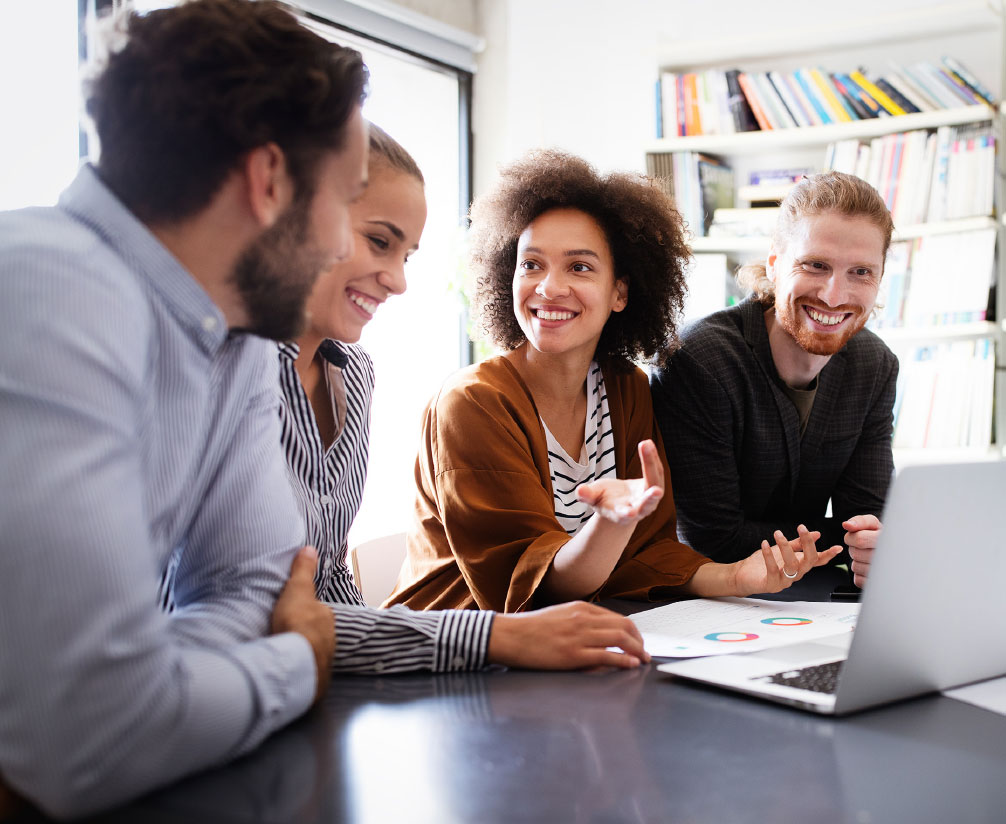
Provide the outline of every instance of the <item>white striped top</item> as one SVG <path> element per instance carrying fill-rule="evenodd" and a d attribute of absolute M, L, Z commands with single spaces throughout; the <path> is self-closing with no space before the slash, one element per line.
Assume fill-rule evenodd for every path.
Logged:
<path fill-rule="evenodd" d="M 575 535 L 593 514 L 593 508 L 577 499 L 576 492 L 581 485 L 609 476 L 614 477 L 615 469 L 614 443 L 606 392 L 600 366 L 592 361 L 588 374 L 587 383 L 588 413 L 585 417 L 584 440 L 578 459 L 573 459 L 558 442 L 542 420 L 545 431 L 556 518 L 568 534 Z"/>
<path fill-rule="evenodd" d="M 369 355 L 359 346 L 328 340 L 318 349 L 337 424 L 337 436 L 326 451 L 312 408 L 294 366 L 300 348 L 291 343 L 279 345 L 282 438 L 292 482 L 307 529 L 307 542 L 317 547 L 320 556 L 315 585 L 319 598 L 330 603 L 336 616 L 337 638 L 334 672 L 400 672 L 418 670 L 444 671 L 482 668 L 485 664 L 493 613 L 465 610 L 416 612 L 400 605 L 387 610 L 367 607 L 352 578 L 347 562 L 347 533 L 361 503 L 368 462 L 370 411 L 375 375 Z M 342 386 L 346 401 L 340 428 L 340 414 L 334 399 Z"/>

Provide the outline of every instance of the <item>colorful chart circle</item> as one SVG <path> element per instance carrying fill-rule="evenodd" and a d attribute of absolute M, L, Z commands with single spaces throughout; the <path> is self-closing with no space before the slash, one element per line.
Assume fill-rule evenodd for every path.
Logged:
<path fill-rule="evenodd" d="M 791 617 L 779 617 L 762 619 L 761 623 L 774 626 L 796 626 L 809 624 L 813 621 L 807 618 Z"/>
<path fill-rule="evenodd" d="M 738 642 L 754 640 L 760 637 L 756 634 L 743 632 L 714 632 L 704 636 L 706 640 L 722 642 Z"/>

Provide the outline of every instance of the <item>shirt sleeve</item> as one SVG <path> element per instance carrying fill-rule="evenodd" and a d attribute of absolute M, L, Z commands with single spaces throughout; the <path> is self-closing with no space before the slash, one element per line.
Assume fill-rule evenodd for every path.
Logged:
<path fill-rule="evenodd" d="M 140 418 L 148 353 L 149 308 L 141 291 L 104 278 L 96 265 L 89 270 L 9 255 L 0 272 L 0 418 L 3 422 L 0 457 L 5 486 L 0 505 L 4 547 L 0 555 L 0 657 L 3 662 L 3 688 L 0 692 L 0 769 L 6 781 L 53 816 L 77 816 L 118 804 L 181 776 L 243 753 L 309 707 L 316 678 L 308 641 L 295 633 L 263 638 L 270 603 L 288 573 L 292 544 L 262 552 L 238 518 L 266 508 L 250 475 L 273 464 L 263 438 L 275 436 L 275 413 L 253 404 L 243 431 L 251 438 L 249 457 L 224 484 L 243 478 L 251 484 L 244 510 L 226 523 L 235 530 L 229 545 L 249 560 L 233 566 L 221 561 L 197 571 L 212 555 L 212 533 L 223 526 L 222 498 L 213 492 L 202 505 L 180 577 L 182 614 L 172 619 L 155 606 L 160 568 L 151 548 L 154 529 L 145 512 Z"/>
<path fill-rule="evenodd" d="M 386 609 L 332 604 L 335 615 L 337 641 L 333 672 L 363 674 L 422 671 L 445 672 L 482 669 L 486 664 L 488 647 L 494 613 L 474 610 L 415 611 L 399 605 Z"/>

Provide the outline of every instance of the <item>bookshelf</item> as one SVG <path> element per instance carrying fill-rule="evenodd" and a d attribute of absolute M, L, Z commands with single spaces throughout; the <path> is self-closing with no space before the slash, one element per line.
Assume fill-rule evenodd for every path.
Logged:
<path fill-rule="evenodd" d="M 924 461 L 1006 458 L 1006 224 L 1006 101 L 994 106 L 980 104 L 956 106 L 887 117 L 724 134 L 671 135 L 644 142 L 650 172 L 658 175 L 671 168 L 670 158 L 687 151 L 728 165 L 735 173 L 735 212 L 745 205 L 736 195 L 750 172 L 759 168 L 825 168 L 826 147 L 844 141 L 874 141 L 905 133 L 977 126 L 990 129 L 995 141 L 995 156 L 981 178 L 992 190 L 993 212 L 923 223 L 896 225 L 894 243 L 913 250 L 960 238 L 982 235 L 996 250 L 992 282 L 995 303 L 985 321 L 961 315 L 963 322 L 934 324 L 916 322 L 874 329 L 900 357 L 905 381 L 915 381 L 913 395 L 901 387 L 898 402 L 920 398 L 919 381 L 937 379 L 918 375 L 928 357 L 947 356 L 947 368 L 957 373 L 964 369 L 980 369 L 979 382 L 992 387 L 970 398 L 971 405 L 990 418 L 988 442 L 955 443 L 953 437 L 940 432 L 931 442 L 898 447 L 909 439 L 895 431 L 896 460 L 900 466 Z M 893 50 L 898 61 L 927 60 L 954 54 L 955 36 L 968 36 L 986 45 L 995 77 L 980 69 L 983 81 L 994 81 L 993 94 L 1000 99 L 1006 89 L 1006 2 L 1002 0 L 966 0 L 956 3 L 849 19 L 821 28 L 795 26 L 768 38 L 733 38 L 676 44 L 665 56 L 660 70 L 679 73 L 738 68 L 743 72 L 785 71 L 831 63 L 831 70 L 844 72 L 857 65 L 875 66 L 881 75 Z M 759 221 L 750 221 L 755 229 L 742 228 L 737 235 L 696 232 L 691 246 L 696 256 L 726 263 L 729 268 L 764 258 L 771 240 L 760 232 Z M 941 410 L 940 422 L 973 413 Z M 914 282 L 910 277 L 901 298 L 907 300 Z M 981 416 L 971 423 L 972 431 L 984 429 Z M 961 51 L 957 55 L 972 64 L 973 52 Z M 897 406 L 898 426 L 902 426 L 902 410 Z M 814 43 L 813 53 L 808 53 L 806 43 Z M 955 289 L 952 280 L 944 288 Z"/>
<path fill-rule="evenodd" d="M 909 114 L 887 118 L 765 131 L 755 131 L 730 134 L 671 137 L 652 140 L 646 147 L 647 153 L 669 153 L 684 151 L 733 156 L 757 154 L 794 148 L 823 147 L 832 142 L 855 138 L 867 139 L 897 132 L 987 122 L 991 122 L 996 113 L 987 106 L 979 104 L 959 108 Z"/>

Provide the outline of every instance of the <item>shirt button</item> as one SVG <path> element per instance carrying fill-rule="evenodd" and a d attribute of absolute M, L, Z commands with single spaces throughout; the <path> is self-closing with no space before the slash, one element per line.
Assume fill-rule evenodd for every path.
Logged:
<path fill-rule="evenodd" d="M 324 494 L 320 497 L 320 501 L 323 505 L 327 506 L 332 505 L 333 501 L 332 497 L 326 494 Z"/>
<path fill-rule="evenodd" d="M 202 319 L 202 326 L 205 331 L 210 332 L 214 331 L 216 329 L 218 322 L 216 318 L 212 316 L 207 316 Z"/>
<path fill-rule="evenodd" d="M 458 655 L 453 658 L 452 662 L 452 666 L 456 669 L 460 669 L 464 667 L 466 662 L 462 656 Z"/>
<path fill-rule="evenodd" d="M 383 661 L 378 661 L 374 663 L 374 670 L 378 672 L 382 672 L 384 670 L 385 666 Z"/>

